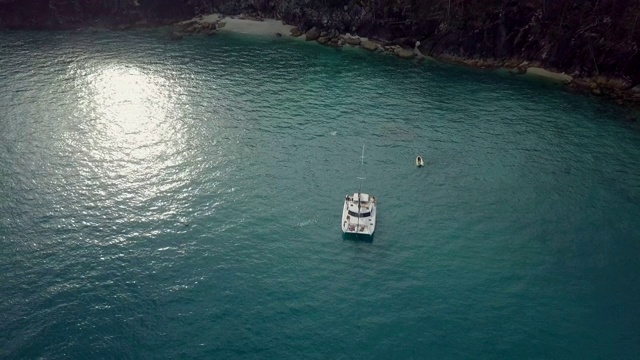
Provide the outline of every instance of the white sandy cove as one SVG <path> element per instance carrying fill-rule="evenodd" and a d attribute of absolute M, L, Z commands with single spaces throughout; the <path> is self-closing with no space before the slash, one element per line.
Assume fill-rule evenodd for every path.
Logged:
<path fill-rule="evenodd" d="M 538 67 L 529 67 L 526 71 L 527 74 L 543 77 L 558 81 L 565 83 L 570 83 L 573 79 L 573 77 L 565 73 L 560 73 L 551 71 Z"/>
<path fill-rule="evenodd" d="M 194 19 L 202 23 L 213 23 L 218 21 L 221 23 L 225 23 L 224 27 L 219 27 L 219 31 L 237 32 L 240 33 L 260 35 L 274 35 L 278 32 L 284 36 L 290 36 L 290 30 L 294 28 L 294 26 L 284 24 L 282 21 L 273 19 L 266 19 L 263 21 L 226 17 L 220 14 L 210 14 L 200 18 Z"/>

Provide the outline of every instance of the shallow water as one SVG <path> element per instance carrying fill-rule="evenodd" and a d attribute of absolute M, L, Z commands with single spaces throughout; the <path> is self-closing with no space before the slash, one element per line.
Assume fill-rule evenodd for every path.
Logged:
<path fill-rule="evenodd" d="M 622 110 L 541 82 L 431 63 L 421 65 L 353 50 L 337 51 L 298 41 L 226 34 L 169 42 L 161 32 L 8 32 L 0 33 L 0 246 L 0 358 L 309 358 L 630 359 L 639 357 L 640 247 L 640 128 L 624 121 Z M 344 195 L 357 189 L 361 145 L 365 145 L 364 189 L 379 198 L 377 235 L 371 243 L 343 240 L 339 228 Z M 416 154 L 424 155 L 426 166 L 420 170 L 413 165 Z"/>

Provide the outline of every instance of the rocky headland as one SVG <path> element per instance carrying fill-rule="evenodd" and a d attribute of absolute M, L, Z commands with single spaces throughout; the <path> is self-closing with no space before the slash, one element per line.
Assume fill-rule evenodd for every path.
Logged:
<path fill-rule="evenodd" d="M 442 61 L 486 68 L 504 67 L 515 73 L 526 73 L 554 78 L 565 83 L 571 89 L 613 99 L 620 104 L 640 104 L 640 0 L 520 0 L 325 0 L 321 1 L 303 0 L 0 0 L 0 28 L 15 29 L 73 29 L 81 27 L 103 27 L 122 30 L 134 27 L 173 25 L 170 37 L 177 40 L 188 34 L 214 34 L 222 28 L 245 29 L 238 21 L 267 23 L 256 27 L 257 31 L 273 31 L 274 35 L 298 37 L 332 47 L 359 46 L 370 51 L 385 52 L 404 59 L 422 59 L 429 57 Z"/>

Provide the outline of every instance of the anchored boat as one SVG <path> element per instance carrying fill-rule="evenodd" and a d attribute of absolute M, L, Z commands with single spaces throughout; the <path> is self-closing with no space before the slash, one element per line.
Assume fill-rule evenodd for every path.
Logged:
<path fill-rule="evenodd" d="M 351 195 L 346 195 L 343 211 L 342 231 L 347 234 L 364 235 L 372 236 L 375 230 L 376 224 L 376 197 L 365 193 L 358 192 Z"/>
<path fill-rule="evenodd" d="M 373 236 L 376 227 L 377 205 L 375 196 L 361 192 L 363 177 L 359 177 L 360 181 L 360 189 L 355 193 L 346 195 L 343 208 L 342 221 L 342 232 L 347 234 Z M 360 166 L 364 166 L 364 145 L 363 147 Z"/>

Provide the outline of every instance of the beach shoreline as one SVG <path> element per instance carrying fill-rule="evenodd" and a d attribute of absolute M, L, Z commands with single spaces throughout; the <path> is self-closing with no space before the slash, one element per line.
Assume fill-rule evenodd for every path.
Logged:
<path fill-rule="evenodd" d="M 337 48 L 347 47 L 360 48 L 369 52 L 387 54 L 403 59 L 421 62 L 427 60 L 460 65 L 468 67 L 484 69 L 503 69 L 514 75 L 541 79 L 561 84 L 571 91 L 609 98 L 620 105 L 640 105 L 640 89 L 631 88 L 629 82 L 623 79 L 600 76 L 585 78 L 576 78 L 569 74 L 544 67 L 542 63 L 525 61 L 516 59 L 505 60 L 483 59 L 471 59 L 445 54 L 431 56 L 419 42 L 398 44 L 346 33 L 323 30 L 314 27 L 305 31 L 293 25 L 287 24 L 281 20 L 244 15 L 233 16 L 216 13 L 211 13 L 175 23 L 172 38 L 177 40 L 187 35 L 205 33 L 212 35 L 217 32 L 228 32 L 262 36 L 288 37 L 310 42 L 315 42 L 321 45 Z"/>
<path fill-rule="evenodd" d="M 484 69 L 506 69 L 514 75 L 546 79 L 564 84 L 572 91 L 588 93 L 596 98 L 612 99 L 619 104 L 640 105 L 640 51 L 635 22 L 629 21 L 628 15 L 637 10 L 635 5 L 623 3 L 613 15 L 596 1 L 591 10 L 550 2 L 480 2 L 472 6 L 446 6 L 446 2 L 384 1 L 364 2 L 353 0 L 321 2 L 285 0 L 279 1 L 183 1 L 143 2 L 137 1 L 89 2 L 79 7 L 77 2 L 57 1 L 45 7 L 40 0 L 0 1 L 0 29 L 49 30 L 101 29 L 120 30 L 173 27 L 170 38 L 176 40 L 193 33 L 212 36 L 218 32 L 233 32 L 281 37 L 293 36 L 334 48 L 357 47 L 376 53 L 385 53 L 408 60 L 421 61 L 432 58 L 437 61 Z M 593 18 L 584 17 L 585 12 L 589 12 Z"/>

